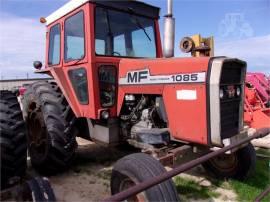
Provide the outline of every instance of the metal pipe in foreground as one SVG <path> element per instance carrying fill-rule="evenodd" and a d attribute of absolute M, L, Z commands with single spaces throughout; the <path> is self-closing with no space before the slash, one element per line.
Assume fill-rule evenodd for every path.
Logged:
<path fill-rule="evenodd" d="M 169 179 L 175 176 L 196 166 L 208 160 L 226 152 L 240 145 L 250 141 L 253 139 L 257 138 L 261 138 L 265 136 L 270 133 L 270 128 L 264 128 L 257 130 L 253 135 L 241 140 L 237 143 L 233 144 L 230 145 L 213 152 L 207 154 L 203 156 L 189 162 L 181 165 L 172 170 L 162 174 L 153 178 L 140 183 L 124 191 L 110 197 L 102 201 L 105 202 L 119 202 L 124 200 L 145 190 L 151 187 Z"/>
<path fill-rule="evenodd" d="M 262 201 L 263 198 L 267 196 L 270 192 L 270 185 L 268 188 L 261 193 L 256 197 L 255 202 L 259 202 Z"/>

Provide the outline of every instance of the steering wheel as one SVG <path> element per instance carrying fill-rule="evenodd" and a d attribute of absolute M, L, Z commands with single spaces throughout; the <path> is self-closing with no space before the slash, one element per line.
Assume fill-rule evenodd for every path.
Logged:
<path fill-rule="evenodd" d="M 121 56 L 121 54 L 119 52 L 115 51 L 111 54 L 115 55 L 115 54 L 119 56 Z"/>

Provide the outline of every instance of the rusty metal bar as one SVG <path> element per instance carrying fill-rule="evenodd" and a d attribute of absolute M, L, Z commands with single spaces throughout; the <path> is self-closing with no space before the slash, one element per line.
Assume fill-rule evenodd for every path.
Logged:
<path fill-rule="evenodd" d="M 172 170 L 164 173 L 151 179 L 147 180 L 136 185 L 110 197 L 103 200 L 103 202 L 118 202 L 122 201 L 143 191 L 151 187 L 169 179 L 175 176 L 196 166 L 208 160 L 226 152 L 240 145 L 250 141 L 253 139 L 257 138 L 261 138 L 265 136 L 270 133 L 270 128 L 261 128 L 263 129 L 258 129 L 253 135 L 241 140 L 237 143 L 224 147 L 216 151 L 207 154 L 203 156 L 193 160 L 187 163 L 180 165 Z"/>
<path fill-rule="evenodd" d="M 256 197 L 255 202 L 259 202 L 262 201 L 263 198 L 270 193 L 270 185 L 268 188 L 261 193 Z"/>

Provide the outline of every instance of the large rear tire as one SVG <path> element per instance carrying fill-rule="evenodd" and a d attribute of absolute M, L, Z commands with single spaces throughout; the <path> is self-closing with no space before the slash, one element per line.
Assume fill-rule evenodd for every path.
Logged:
<path fill-rule="evenodd" d="M 202 164 L 203 166 L 206 170 L 210 174 L 217 178 L 232 178 L 240 180 L 243 180 L 250 176 L 255 169 L 256 161 L 256 153 L 254 148 L 252 144 L 249 143 L 248 145 L 242 148 L 231 154 L 224 154 L 210 160 Z"/>
<path fill-rule="evenodd" d="M 149 155 L 141 153 L 135 153 L 137 154 L 132 154 L 125 157 L 117 161 L 117 162 L 114 166 L 111 177 L 111 194 L 113 195 L 118 193 L 126 189 L 146 180 L 159 175 L 166 171 L 162 164 L 158 161 Z M 127 201 L 180 201 L 174 184 L 171 179 L 154 186 L 135 196 L 129 198 Z"/>
<path fill-rule="evenodd" d="M 0 163 L 1 171 L 1 190 L 8 187 L 10 179 L 16 177 L 22 177 L 25 173 L 27 166 L 27 149 L 26 130 L 21 111 L 17 98 L 15 94 L 9 91 L 1 91 L 0 94 L 0 136 L 1 158 L 1 165 Z"/>
<path fill-rule="evenodd" d="M 24 108 L 26 116 L 25 119 L 27 123 L 28 133 L 28 146 L 32 164 L 35 169 L 44 174 L 50 175 L 65 170 L 69 166 L 74 156 L 77 145 L 75 137 L 76 137 L 76 131 L 74 127 L 75 117 L 72 111 L 60 89 L 55 82 L 37 82 L 29 86 L 24 96 Z"/>

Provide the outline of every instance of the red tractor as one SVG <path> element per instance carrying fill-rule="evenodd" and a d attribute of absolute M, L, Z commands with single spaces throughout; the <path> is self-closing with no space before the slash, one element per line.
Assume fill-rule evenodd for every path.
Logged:
<path fill-rule="evenodd" d="M 40 20 L 47 25 L 46 39 L 47 43 L 45 69 L 40 62 L 33 63 L 38 73 L 47 74 L 55 79 L 51 82 L 38 82 L 29 86 L 24 96 L 24 112 L 28 130 L 28 147 L 32 165 L 41 172 L 51 174 L 67 168 L 73 159 L 77 145 L 76 136 L 109 146 L 128 144 L 140 149 L 143 153 L 129 155 L 118 161 L 113 168 L 111 180 L 111 190 L 114 194 L 142 181 L 165 172 L 163 165 L 173 165 L 179 157 L 185 154 L 196 157 L 211 151 L 234 143 L 247 136 L 247 132 L 243 125 L 244 88 L 246 69 L 246 63 L 238 59 L 223 57 L 173 58 L 174 36 L 174 19 L 172 13 L 171 0 L 168 1 L 168 13 L 165 17 L 164 48 L 162 49 L 159 27 L 159 8 L 136 1 L 115 1 L 73 0 L 46 18 Z M 208 161 L 203 165 L 207 170 L 219 177 L 244 179 L 255 166 L 255 153 L 252 144 L 239 145 L 238 149 Z M 172 181 L 168 180 L 136 196 L 137 198 L 152 201 L 176 201 L 178 197 Z"/>

